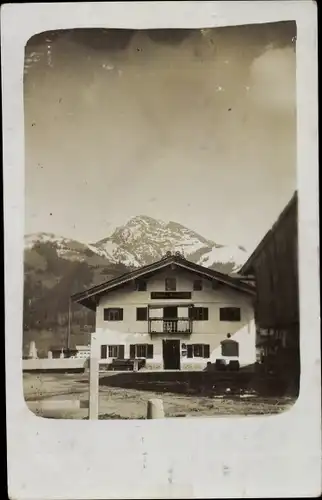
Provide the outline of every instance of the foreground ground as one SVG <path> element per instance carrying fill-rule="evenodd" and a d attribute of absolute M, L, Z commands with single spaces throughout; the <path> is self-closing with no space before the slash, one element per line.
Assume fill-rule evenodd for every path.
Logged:
<path fill-rule="evenodd" d="M 182 390 L 178 393 L 177 386 L 172 388 L 170 383 L 157 387 L 154 381 L 153 390 L 149 390 L 149 386 L 145 383 L 141 388 L 139 382 L 136 388 L 124 387 L 117 377 L 124 375 L 112 373 L 100 376 L 100 392 L 99 413 L 101 419 L 142 419 L 146 418 L 147 401 L 152 398 L 163 398 L 165 417 L 181 417 L 233 415 L 263 415 L 280 413 L 290 408 L 294 402 L 294 398 L 284 397 L 260 397 L 246 392 L 240 396 L 235 396 L 227 394 L 205 394 Z M 36 374 L 24 374 L 23 379 L 24 392 L 27 405 L 29 401 L 60 400 L 69 400 L 76 399 L 81 401 L 84 406 L 88 400 L 88 374 Z M 85 407 L 68 411 L 36 411 L 40 415 L 51 418 L 63 418 L 82 419 L 87 418 L 89 410 Z M 127 380 L 131 380 L 131 374 L 127 374 Z"/>

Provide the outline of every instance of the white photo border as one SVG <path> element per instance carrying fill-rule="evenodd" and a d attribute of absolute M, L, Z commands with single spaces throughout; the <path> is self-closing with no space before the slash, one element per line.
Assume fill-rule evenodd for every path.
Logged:
<path fill-rule="evenodd" d="M 41 500 L 61 499 L 170 498 L 285 497 L 318 496 L 321 492 L 321 411 L 319 275 L 318 166 L 317 7 L 314 1 L 176 2 L 138 2 L 7 4 L 2 6 L 1 29 L 2 75 L 5 254 L 5 323 L 8 484 L 10 498 Z M 96 421 L 54 420 L 37 417 L 26 406 L 23 395 L 21 350 L 22 342 L 24 205 L 24 152 L 23 73 L 25 44 L 33 35 L 50 30 L 78 28 L 200 28 L 287 21 L 293 20 L 297 23 L 297 171 L 299 202 L 299 251 L 301 351 L 301 374 L 300 395 L 292 410 L 277 416 L 170 419 L 151 421 Z"/>

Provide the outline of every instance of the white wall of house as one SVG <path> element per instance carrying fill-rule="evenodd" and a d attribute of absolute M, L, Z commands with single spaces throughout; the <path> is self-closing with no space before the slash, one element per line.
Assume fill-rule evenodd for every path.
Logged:
<path fill-rule="evenodd" d="M 191 358 L 181 357 L 181 369 L 205 368 L 207 361 L 213 362 L 221 357 L 221 342 L 230 332 L 231 338 L 239 342 L 239 361 L 241 366 L 250 365 L 254 363 L 256 359 L 254 315 L 251 296 L 227 286 L 222 286 L 213 291 L 211 280 L 203 279 L 203 289 L 199 291 L 193 291 L 193 281 L 199 277 L 188 271 L 176 269 L 163 271 L 147 280 L 147 291 L 134 291 L 134 282 L 119 289 L 111 292 L 100 298 L 96 314 L 96 331 L 92 338 L 92 355 L 99 357 L 100 349 L 99 345 L 123 344 L 125 348 L 125 358 L 130 357 L 129 348 L 130 344 L 148 343 L 154 345 L 153 359 L 147 359 L 147 368 L 163 364 L 162 339 L 179 339 L 181 344 L 208 344 L 210 348 L 210 358 Z M 193 331 L 190 335 L 175 333 L 148 334 L 148 321 L 137 321 L 136 316 L 137 307 L 177 305 L 192 304 L 196 307 L 208 307 L 208 321 L 193 321 Z M 175 277 L 177 282 L 176 291 L 191 291 L 191 299 L 169 300 L 154 300 L 150 298 L 151 292 L 165 291 L 165 281 L 166 277 Z M 239 307 L 241 311 L 241 320 L 236 322 L 220 321 L 220 307 Z M 104 321 L 104 308 L 123 308 L 123 321 Z M 153 316 L 157 316 L 157 311 L 153 311 Z M 107 358 L 108 363 L 111 358 Z"/>

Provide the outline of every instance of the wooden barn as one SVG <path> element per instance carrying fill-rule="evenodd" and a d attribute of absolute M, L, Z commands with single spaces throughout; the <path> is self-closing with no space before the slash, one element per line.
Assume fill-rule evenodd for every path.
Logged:
<path fill-rule="evenodd" d="M 262 360 L 266 366 L 271 368 L 273 364 L 275 369 L 292 374 L 294 381 L 299 374 L 300 370 L 299 345 L 299 290 L 298 267 L 298 202 L 297 191 L 293 196 L 273 226 L 264 237 L 250 257 L 240 270 L 240 274 L 254 278 L 257 291 L 254 306 L 257 331 L 257 346 L 262 355 Z"/>

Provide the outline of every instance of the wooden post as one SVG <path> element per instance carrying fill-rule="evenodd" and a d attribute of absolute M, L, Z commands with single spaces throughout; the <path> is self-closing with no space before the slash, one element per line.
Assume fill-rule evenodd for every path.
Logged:
<path fill-rule="evenodd" d="M 52 351 L 50 349 L 48 352 L 48 359 L 52 359 L 53 357 Z"/>
<path fill-rule="evenodd" d="M 68 324 L 67 341 L 67 350 L 71 349 L 70 348 L 70 344 L 71 328 L 71 299 L 69 299 L 68 317 Z"/>
<path fill-rule="evenodd" d="M 165 418 L 163 404 L 163 400 L 161 399 L 150 399 L 149 401 L 148 399 L 147 414 L 147 419 L 150 419 Z"/>
<path fill-rule="evenodd" d="M 91 357 L 89 361 L 89 419 L 94 420 L 98 419 L 99 401 L 99 362 L 97 357 Z"/>
<path fill-rule="evenodd" d="M 35 359 L 38 358 L 37 350 L 36 346 L 35 341 L 31 341 L 30 343 L 29 352 L 29 356 L 31 359 Z"/>

